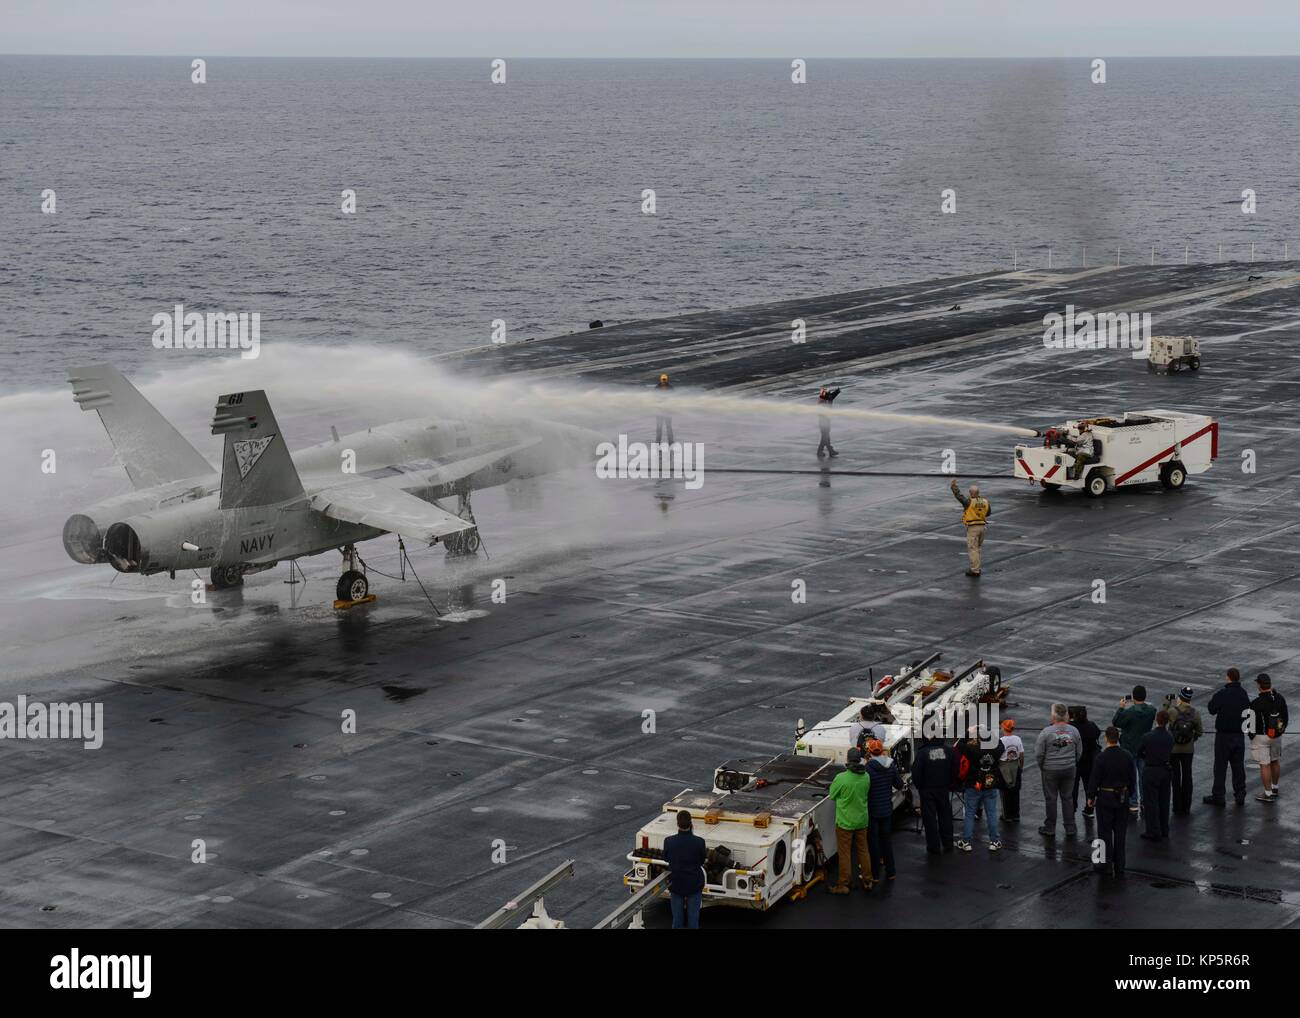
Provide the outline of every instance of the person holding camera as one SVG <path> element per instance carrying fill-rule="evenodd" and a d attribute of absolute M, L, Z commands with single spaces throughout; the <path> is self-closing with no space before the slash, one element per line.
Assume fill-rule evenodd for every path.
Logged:
<path fill-rule="evenodd" d="M 1171 758 L 1171 795 L 1173 815 L 1188 815 L 1192 804 L 1193 788 L 1193 761 L 1196 742 L 1204 733 L 1201 715 L 1191 702 L 1194 695 L 1192 687 L 1184 686 L 1176 696 L 1172 695 L 1166 698 L 1165 708 L 1170 716 L 1169 730 L 1174 742 Z"/>

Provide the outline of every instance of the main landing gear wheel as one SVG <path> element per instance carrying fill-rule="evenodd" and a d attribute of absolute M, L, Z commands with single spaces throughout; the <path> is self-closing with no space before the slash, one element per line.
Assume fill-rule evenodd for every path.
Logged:
<path fill-rule="evenodd" d="M 1095 471 L 1088 476 L 1085 485 L 1085 492 L 1090 497 L 1097 498 L 1101 497 L 1106 493 L 1107 487 L 1107 480 L 1105 475 L 1099 471 Z"/>
<path fill-rule="evenodd" d="M 481 545 L 481 541 L 478 530 L 473 529 L 456 533 L 444 538 L 444 543 L 448 555 L 457 556 L 466 556 L 476 554 Z"/>
<path fill-rule="evenodd" d="M 212 566 L 210 572 L 210 582 L 214 589 L 227 589 L 243 585 L 243 574 L 242 567 L 238 565 Z"/>
<path fill-rule="evenodd" d="M 1182 487 L 1186 480 L 1186 472 L 1184 466 L 1177 462 L 1170 462 L 1162 466 L 1160 472 L 1160 480 L 1165 489 L 1176 490 Z"/>
<path fill-rule="evenodd" d="M 481 546 L 481 540 L 476 525 L 473 528 L 448 535 L 443 541 L 448 556 L 467 556 L 476 554 Z M 471 524 L 476 524 L 471 503 L 471 491 L 467 489 L 458 493 L 457 516 Z"/>
<path fill-rule="evenodd" d="M 341 601 L 360 601 L 368 595 L 368 579 L 361 571 L 349 570 L 340 575 L 336 589 L 337 599 Z"/>

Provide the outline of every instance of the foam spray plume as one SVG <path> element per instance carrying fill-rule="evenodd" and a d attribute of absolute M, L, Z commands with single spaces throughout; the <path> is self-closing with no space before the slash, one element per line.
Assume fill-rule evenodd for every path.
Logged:
<path fill-rule="evenodd" d="M 815 403 L 801 403 L 734 396 L 712 391 L 698 392 L 671 391 L 667 396 L 653 389 L 642 391 L 624 388 L 579 390 L 570 392 L 541 385 L 521 386 L 509 383 L 500 383 L 510 386 L 515 398 L 511 405 L 529 405 L 554 411 L 572 410 L 575 404 L 588 409 L 602 407 L 610 411 L 631 410 L 654 413 L 664 410 L 702 415 L 761 416 L 772 418 L 811 419 L 827 413 L 826 408 Z M 950 430 L 985 431 L 1034 438 L 1039 432 L 1021 426 L 926 414 L 912 414 L 837 405 L 830 412 L 836 421 L 884 422 Z"/>
<path fill-rule="evenodd" d="M 665 407 L 664 394 L 649 379 L 644 386 L 598 386 L 511 376 L 483 379 L 455 375 L 434 361 L 409 352 L 362 344 L 334 346 L 284 342 L 266 346 L 257 360 L 177 354 L 155 377 L 137 375 L 131 380 L 214 465 L 220 462 L 220 441 L 211 437 L 209 425 L 216 398 L 223 394 L 265 388 L 292 448 L 327 441 L 332 424 L 341 433 L 401 419 L 461 417 L 526 424 L 532 418 L 582 424 L 604 437 L 636 427 Z M 66 387 L 0 397 L 0 426 L 10 438 L 0 449 L 0 476 L 9 478 L 14 496 L 0 511 L 0 521 L 44 526 L 43 516 L 68 511 L 87 500 L 128 488 L 124 472 L 112 460 L 112 448 L 94 416 L 79 411 Z M 803 402 L 741 396 L 719 390 L 676 388 L 667 393 L 668 412 L 703 421 L 712 418 L 810 422 L 823 412 L 811 392 Z M 1036 433 L 1024 427 L 932 414 L 912 414 L 845 404 L 845 396 L 867 396 L 869 382 L 841 397 L 831 412 L 835 423 L 861 421 L 921 428 L 1031 436 Z M 45 449 L 59 452 L 59 473 L 43 475 L 38 467 Z"/>

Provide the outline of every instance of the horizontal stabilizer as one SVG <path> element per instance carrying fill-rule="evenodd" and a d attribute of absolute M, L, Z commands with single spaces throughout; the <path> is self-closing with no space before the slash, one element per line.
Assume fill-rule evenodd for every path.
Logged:
<path fill-rule="evenodd" d="M 473 529 L 474 524 L 402 490 L 372 479 L 359 477 L 315 492 L 310 497 L 311 506 L 331 518 L 398 534 L 404 537 L 431 544 L 450 535 Z"/>
<path fill-rule="evenodd" d="M 74 400 L 86 411 L 96 411 L 134 488 L 140 489 L 176 481 L 210 476 L 215 472 L 207 461 L 117 369 L 106 363 L 70 369 L 69 374 Z"/>

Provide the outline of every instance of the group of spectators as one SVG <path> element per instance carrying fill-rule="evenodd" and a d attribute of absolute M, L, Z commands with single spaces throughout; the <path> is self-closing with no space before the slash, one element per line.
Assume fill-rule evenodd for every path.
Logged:
<path fill-rule="evenodd" d="M 1048 840 L 1057 837 L 1058 811 L 1065 837 L 1078 836 L 1077 815 L 1096 822 L 1097 847 L 1093 855 L 1096 870 L 1120 876 L 1125 869 L 1125 838 L 1129 817 L 1143 817 L 1145 840 L 1157 841 L 1170 837 L 1170 816 L 1190 814 L 1193 798 L 1192 764 L 1196 743 L 1206 731 L 1190 685 L 1167 697 L 1160 710 L 1147 703 L 1147 692 L 1141 684 L 1124 697 L 1104 733 L 1088 716 L 1087 707 L 1055 704 L 1032 746 L 1044 797 L 1044 820 L 1038 832 Z M 1005 719 L 998 743 L 985 745 L 975 730 L 954 745 L 940 739 L 920 740 L 912 768 L 913 786 L 919 795 L 928 852 L 971 851 L 977 822 L 985 819 L 990 852 L 1002 849 L 999 823 L 1019 823 L 1026 750 L 1013 719 Z M 1239 670 L 1230 668 L 1206 707 L 1214 722 L 1213 787 L 1202 803 L 1219 807 L 1226 805 L 1227 772 L 1231 768 L 1235 802 L 1243 804 L 1247 796 L 1244 757 L 1247 744 L 1260 770 L 1262 788 L 1256 800 L 1273 805 L 1280 795 L 1282 735 L 1289 721 L 1287 704 L 1266 672 L 1256 676 L 1257 695 L 1252 699 L 1242 687 Z M 965 816 L 962 836 L 954 839 L 951 791 L 959 791 Z"/>
<path fill-rule="evenodd" d="M 1052 704 L 1047 722 L 1032 744 L 1044 796 L 1043 838 L 1056 838 L 1058 814 L 1065 837 L 1078 836 L 1077 816 L 1097 822 L 1093 858 L 1095 870 L 1117 876 L 1125 872 L 1128 819 L 1141 815 L 1145 825 L 1141 837 L 1155 842 L 1170 837 L 1170 815 L 1188 815 L 1193 803 L 1192 763 L 1197 741 L 1207 734 L 1190 685 L 1167 697 L 1159 710 L 1147 703 L 1147 690 L 1139 684 L 1121 702 L 1104 733 L 1088 716 L 1087 707 Z M 1013 719 L 1004 719 L 999 738 L 982 738 L 976 727 L 957 742 L 929 734 L 916 741 L 910 776 L 921 814 L 928 853 L 972 852 L 977 823 L 984 820 L 990 852 L 1001 850 L 1000 823 L 1018 823 L 1027 750 Z M 835 803 L 837 878 L 829 889 L 832 894 L 850 894 L 856 856 L 858 884 L 866 891 L 897 876 L 893 848 L 894 791 L 904 787 L 903 774 L 883 746 L 883 731 L 865 713 L 852 728 L 846 768 L 834 777 L 827 794 Z M 1244 804 L 1247 794 L 1244 758 L 1247 744 L 1260 771 L 1262 789 L 1255 799 L 1273 805 L 1280 795 L 1282 736 L 1290 720 L 1286 703 L 1267 673 L 1258 674 L 1254 699 L 1242 688 L 1239 670 L 1228 668 L 1223 686 L 1212 695 L 1206 709 L 1214 721 L 1213 782 L 1203 804 L 1225 807 L 1227 774 L 1231 770 L 1235 802 Z M 674 927 L 697 927 L 704 882 L 705 841 L 692 833 L 690 813 L 678 812 L 679 834 L 665 839 L 664 856 L 671 868 L 670 887 Z M 961 837 L 954 837 L 953 794 L 964 806 Z"/>

